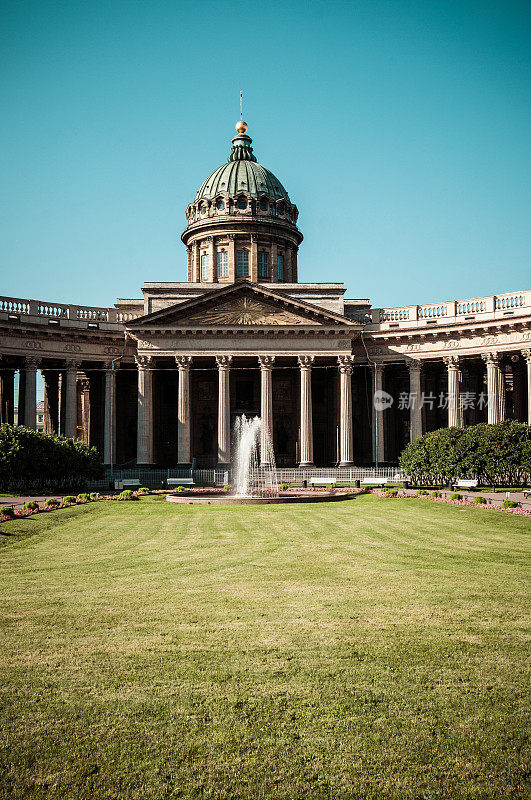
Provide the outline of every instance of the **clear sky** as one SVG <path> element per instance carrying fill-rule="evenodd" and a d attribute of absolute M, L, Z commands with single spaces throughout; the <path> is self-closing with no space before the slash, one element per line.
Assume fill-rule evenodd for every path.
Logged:
<path fill-rule="evenodd" d="M 258 159 L 278 176 L 299 208 L 303 240 L 299 260 L 300 281 L 345 281 L 348 297 L 370 298 L 373 305 L 395 305 L 479 296 L 531 287 L 531 3 L 527 0 L 417 0 L 353 0 L 349 2 L 222 2 L 85 0 L 2 0 L 0 29 L 1 165 L 2 173 L 0 239 L 2 294 L 107 306 L 118 297 L 139 297 L 143 281 L 186 280 L 185 250 L 179 238 L 185 226 L 184 210 L 206 175 L 226 160 L 239 111 L 239 89 L 244 88 L 244 114 Z"/>

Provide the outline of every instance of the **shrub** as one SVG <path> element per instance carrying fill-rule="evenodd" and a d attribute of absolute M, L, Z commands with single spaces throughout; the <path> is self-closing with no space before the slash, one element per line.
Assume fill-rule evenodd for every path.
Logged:
<path fill-rule="evenodd" d="M 143 487 L 138 489 L 138 494 L 145 495 L 145 494 L 149 494 L 150 490 L 150 489 L 146 487 Z"/>
<path fill-rule="evenodd" d="M 427 490 L 424 490 L 422 489 L 417 491 L 417 496 L 426 496 L 429 494 Z"/>
<path fill-rule="evenodd" d="M 78 494 L 76 499 L 78 503 L 84 503 L 89 501 L 90 497 L 88 493 L 82 493 Z"/>
<path fill-rule="evenodd" d="M 177 486 L 175 490 L 177 492 L 183 492 L 185 491 L 185 487 L 182 485 L 178 486 Z"/>
<path fill-rule="evenodd" d="M 78 439 L 71 439 L 53 434 L 45 434 L 26 427 L 3 424 L 0 427 L 0 485 L 23 491 L 34 491 L 48 489 L 52 491 L 62 491 L 75 488 L 80 489 L 89 481 L 99 479 L 103 474 L 103 468 L 100 456 L 94 447 L 89 447 Z"/>
<path fill-rule="evenodd" d="M 118 499 L 121 500 L 127 500 L 125 501 L 133 500 L 137 500 L 138 498 L 133 492 L 132 490 L 128 489 L 126 489 L 121 492 Z"/>
<path fill-rule="evenodd" d="M 474 498 L 473 501 L 476 504 L 486 504 L 487 502 L 486 498 L 482 496 L 478 496 Z"/>
<path fill-rule="evenodd" d="M 98 492 L 94 492 L 90 493 L 90 499 L 93 501 L 101 500 L 102 498 L 100 493 Z"/>
<path fill-rule="evenodd" d="M 289 488 L 287 483 L 283 483 L 279 485 L 279 490 L 284 491 L 285 491 Z"/>
<path fill-rule="evenodd" d="M 23 508 L 26 510 L 34 511 L 39 509 L 39 504 L 35 501 L 26 501 L 28 502 L 24 503 Z"/>
<path fill-rule="evenodd" d="M 515 501 L 509 499 L 505 499 L 502 504 L 503 509 L 504 508 L 514 508 L 518 507 L 518 503 Z"/>
<path fill-rule="evenodd" d="M 464 428 L 442 428 L 425 434 L 406 446 L 399 458 L 401 468 L 416 481 L 440 483 L 446 483 L 457 478 L 477 478 L 481 485 L 493 485 L 501 481 L 507 485 L 519 485 L 531 471 L 531 430 L 527 424 L 508 420 L 494 425 L 484 423 Z"/>
<path fill-rule="evenodd" d="M 390 498 L 399 496 L 398 495 L 398 490 L 396 489 L 389 489 L 385 490 L 385 495 Z"/>
<path fill-rule="evenodd" d="M 14 518 L 15 515 L 14 510 L 11 506 L 3 506 L 5 507 L 0 507 L 0 515 L 9 518 Z"/>
<path fill-rule="evenodd" d="M 72 504 L 76 503 L 76 497 L 72 495 L 68 495 L 63 497 L 63 503 L 68 504 Z"/>
<path fill-rule="evenodd" d="M 461 500 L 463 499 L 463 495 L 459 493 L 455 493 L 455 492 L 450 495 L 450 499 L 453 500 Z"/>
<path fill-rule="evenodd" d="M 44 506 L 47 508 L 55 508 L 59 506 L 61 502 L 59 499 L 52 497 L 48 498 L 44 501 Z"/>
<path fill-rule="evenodd" d="M 442 493 L 438 490 L 436 490 L 431 493 L 432 498 L 433 497 L 437 497 L 435 498 L 442 497 Z"/>

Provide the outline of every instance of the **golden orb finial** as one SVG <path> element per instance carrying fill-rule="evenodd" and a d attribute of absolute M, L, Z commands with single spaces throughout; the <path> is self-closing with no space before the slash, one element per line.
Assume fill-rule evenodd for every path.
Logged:
<path fill-rule="evenodd" d="M 244 134 L 247 130 L 247 124 L 242 120 L 244 119 L 241 119 L 236 123 L 235 128 L 238 134 Z"/>

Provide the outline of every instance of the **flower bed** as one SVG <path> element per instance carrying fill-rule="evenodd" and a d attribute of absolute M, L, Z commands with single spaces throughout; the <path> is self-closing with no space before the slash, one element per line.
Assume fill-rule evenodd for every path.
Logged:
<path fill-rule="evenodd" d="M 418 499 L 429 500 L 436 502 L 478 508 L 491 511 L 498 511 L 527 517 L 531 517 L 531 510 L 526 509 L 519 507 L 504 507 L 501 505 L 490 504 L 485 502 L 476 502 L 481 498 L 466 499 L 468 498 L 454 499 L 448 497 L 424 494 L 411 495 L 399 491 L 396 493 L 388 493 L 384 490 L 380 489 L 372 489 L 371 493 L 386 499 Z"/>
<path fill-rule="evenodd" d="M 68 495 L 61 499 L 49 498 L 40 503 L 33 501 L 26 502 L 21 508 L 14 509 L 5 507 L 5 513 L 0 513 L 0 523 L 3 522 L 23 518 L 37 514 L 91 503 L 110 500 L 121 501 L 139 500 L 141 496 L 147 493 L 145 490 L 135 491 L 128 490 L 119 494 L 101 496 L 99 493 L 81 494 L 76 497 Z"/>

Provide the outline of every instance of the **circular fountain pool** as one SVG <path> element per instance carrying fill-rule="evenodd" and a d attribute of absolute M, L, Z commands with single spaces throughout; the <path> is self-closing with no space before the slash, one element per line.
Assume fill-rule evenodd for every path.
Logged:
<path fill-rule="evenodd" d="M 234 458 L 232 469 L 234 493 L 230 494 L 224 490 L 192 489 L 166 495 L 166 501 L 183 504 L 225 504 L 258 505 L 286 503 L 308 503 L 345 500 L 354 495 L 347 490 L 336 491 L 297 489 L 286 491 L 280 491 L 272 439 L 268 426 L 257 416 L 251 418 L 241 415 L 234 420 L 233 443 Z"/>
<path fill-rule="evenodd" d="M 255 505 L 304 502 L 308 503 L 346 500 L 353 496 L 352 492 L 333 492 L 307 491 L 303 491 L 280 493 L 275 495 L 265 496 L 242 496 L 225 494 L 221 492 L 181 492 L 177 494 L 168 494 L 165 499 L 169 502 L 184 504 L 232 504 Z"/>

